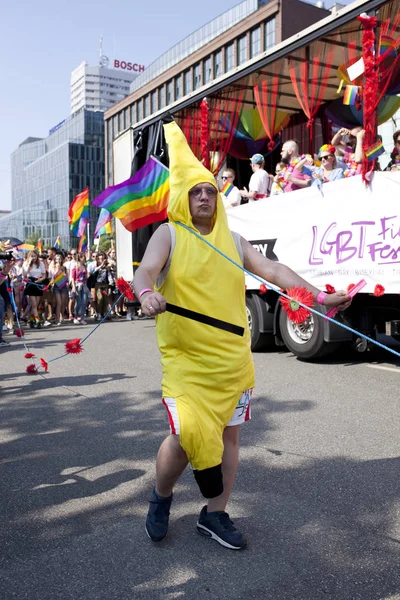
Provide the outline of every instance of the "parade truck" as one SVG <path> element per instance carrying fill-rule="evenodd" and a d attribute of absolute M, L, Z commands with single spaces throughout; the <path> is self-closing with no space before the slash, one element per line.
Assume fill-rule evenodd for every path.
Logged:
<path fill-rule="evenodd" d="M 345 290 L 364 279 L 367 284 L 354 298 L 350 308 L 336 316 L 335 324 L 311 313 L 304 323 L 296 324 L 289 320 L 279 301 L 279 294 L 270 288 L 265 291 L 258 280 L 246 274 L 246 304 L 253 351 L 284 346 L 302 359 L 318 358 L 333 352 L 344 344 L 352 344 L 360 352 L 372 349 L 365 339 L 340 326 L 340 322 L 374 339 L 380 332 L 400 340 L 400 210 L 399 206 L 400 172 L 375 172 L 370 185 L 365 185 L 360 175 L 318 186 L 314 186 L 235 207 L 227 211 L 230 229 L 240 234 L 267 258 L 284 263 L 320 290 Z M 123 181 L 129 177 L 133 158 L 133 145 L 132 132 L 128 131 L 114 141 L 114 170 L 117 180 Z M 132 235 L 116 220 L 116 241 L 119 275 L 132 281 L 135 266 L 132 262 Z M 316 306 L 324 314 L 324 307 Z M 229 311 L 229 297 L 226 302 Z"/>

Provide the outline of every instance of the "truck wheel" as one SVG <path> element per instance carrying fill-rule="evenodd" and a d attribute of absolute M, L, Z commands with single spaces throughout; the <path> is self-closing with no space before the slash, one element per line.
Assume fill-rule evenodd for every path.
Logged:
<path fill-rule="evenodd" d="M 283 340 L 287 348 L 297 356 L 304 360 L 308 360 L 322 357 L 332 353 L 342 344 L 339 343 L 328 343 L 324 341 L 323 321 L 320 317 L 310 314 L 306 321 L 300 324 L 296 324 L 289 320 L 285 311 L 281 309 L 279 317 L 280 332 Z"/>
<path fill-rule="evenodd" d="M 246 296 L 246 309 L 249 327 L 251 335 L 251 351 L 257 351 L 264 350 L 275 346 L 273 335 L 268 333 L 260 332 L 260 322 L 259 313 L 257 309 L 257 303 L 261 303 L 263 302 L 257 295 L 252 295 L 250 296 Z"/>

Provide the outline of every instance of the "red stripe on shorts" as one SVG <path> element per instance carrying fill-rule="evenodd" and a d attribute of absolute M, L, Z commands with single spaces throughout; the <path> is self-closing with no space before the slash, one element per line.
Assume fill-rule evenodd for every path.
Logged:
<path fill-rule="evenodd" d="M 167 410 L 168 418 L 171 430 L 172 435 L 176 435 L 176 432 L 174 422 L 170 411 L 168 406 L 165 401 L 163 397 L 162 400 L 162 401 Z"/>

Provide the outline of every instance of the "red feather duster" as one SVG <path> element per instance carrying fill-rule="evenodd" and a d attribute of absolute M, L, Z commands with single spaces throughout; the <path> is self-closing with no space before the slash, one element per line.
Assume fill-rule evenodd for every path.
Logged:
<path fill-rule="evenodd" d="M 24 331 L 21 329 L 16 329 L 14 333 L 15 333 L 15 335 L 19 338 L 24 337 Z"/>
<path fill-rule="evenodd" d="M 121 277 L 116 279 L 116 286 L 119 291 L 129 300 L 134 301 L 135 297 L 130 286 L 130 284 L 123 278 Z"/>
<path fill-rule="evenodd" d="M 46 373 L 48 372 L 48 363 L 42 358 L 40 358 L 41 365 Z"/>
<path fill-rule="evenodd" d="M 326 291 L 328 294 L 332 294 L 336 292 L 335 288 L 333 288 L 335 287 L 329 284 L 326 284 L 325 287 L 326 287 Z"/>
<path fill-rule="evenodd" d="M 265 294 L 267 291 L 267 286 L 265 284 L 261 284 L 260 287 L 260 292 L 261 294 Z"/>
<path fill-rule="evenodd" d="M 28 351 L 25 355 L 25 358 L 28 359 L 35 357 L 35 355 L 33 353 L 29 352 Z"/>
<path fill-rule="evenodd" d="M 31 364 L 26 368 L 26 372 L 29 374 L 37 374 L 38 371 L 37 370 L 36 366 L 34 364 Z"/>
<path fill-rule="evenodd" d="M 376 285 L 374 289 L 374 296 L 378 297 L 383 296 L 385 292 L 385 287 L 380 284 L 376 284 Z"/>
<path fill-rule="evenodd" d="M 77 338 L 72 340 L 65 343 L 65 348 L 67 353 L 74 354 L 78 354 L 82 352 L 83 348 L 80 342 L 81 342 L 81 338 Z"/>
<path fill-rule="evenodd" d="M 287 294 L 290 298 L 281 297 L 280 300 L 282 306 L 291 321 L 297 324 L 304 322 L 311 312 L 306 309 L 298 304 L 300 303 L 310 307 L 314 305 L 312 292 L 303 287 L 294 287 L 287 290 Z"/>

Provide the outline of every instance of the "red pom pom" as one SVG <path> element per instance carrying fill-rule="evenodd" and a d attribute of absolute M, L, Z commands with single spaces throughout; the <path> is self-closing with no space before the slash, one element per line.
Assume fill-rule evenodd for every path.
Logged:
<path fill-rule="evenodd" d="M 77 338 L 72 340 L 65 343 L 65 348 L 67 353 L 74 354 L 78 354 L 82 352 L 83 348 L 80 342 L 81 342 L 81 338 Z"/>
<path fill-rule="evenodd" d="M 32 353 L 31 352 L 27 352 L 25 355 L 25 358 L 28 359 L 33 358 L 35 355 Z"/>
<path fill-rule="evenodd" d="M 325 285 L 326 291 L 328 294 L 332 294 L 336 292 L 335 288 L 333 288 L 335 287 L 329 284 L 327 284 Z"/>
<path fill-rule="evenodd" d="M 260 292 L 261 294 L 265 294 L 267 291 L 267 286 L 265 284 L 261 284 L 260 287 Z"/>
<path fill-rule="evenodd" d="M 38 371 L 37 370 L 36 366 L 34 364 L 31 364 L 26 368 L 26 372 L 29 374 L 37 374 Z"/>
<path fill-rule="evenodd" d="M 48 372 L 48 363 L 42 358 L 40 358 L 41 365 L 46 373 Z"/>
<path fill-rule="evenodd" d="M 47 292 L 49 288 L 49 285 L 45 285 L 42 290 L 43 292 Z"/>
<path fill-rule="evenodd" d="M 348 292 L 353 288 L 356 286 L 354 285 L 356 284 L 352 283 L 350 284 L 349 284 L 347 288 L 347 292 Z"/>
<path fill-rule="evenodd" d="M 116 286 L 120 293 L 124 294 L 127 299 L 133 301 L 135 300 L 135 297 L 131 289 L 130 284 L 123 278 L 121 277 L 116 279 Z"/>
<path fill-rule="evenodd" d="M 280 300 L 282 306 L 291 321 L 297 324 L 304 322 L 311 312 L 299 305 L 300 302 L 305 305 L 311 307 L 313 306 L 313 294 L 307 288 L 294 287 L 287 290 L 287 294 L 290 298 L 281 297 Z"/>
<path fill-rule="evenodd" d="M 16 329 L 14 332 L 17 337 L 20 338 L 24 336 L 24 331 L 21 329 Z"/>
<path fill-rule="evenodd" d="M 385 287 L 380 284 L 376 284 L 376 285 L 374 289 L 374 296 L 378 297 L 383 296 L 385 292 Z"/>

